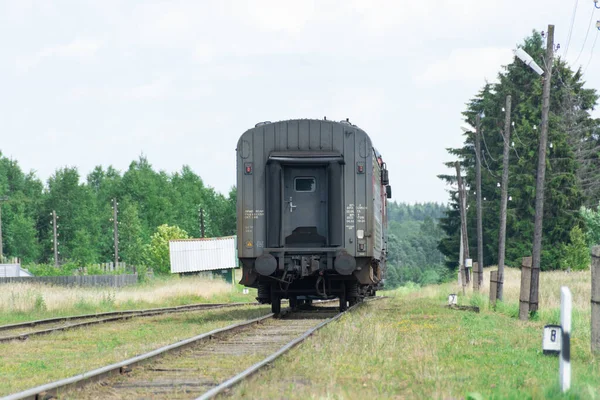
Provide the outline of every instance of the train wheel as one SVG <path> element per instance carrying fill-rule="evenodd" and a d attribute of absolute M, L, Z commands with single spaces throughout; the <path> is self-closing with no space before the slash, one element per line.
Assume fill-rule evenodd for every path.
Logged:
<path fill-rule="evenodd" d="M 272 313 L 276 315 L 280 314 L 281 310 L 281 297 L 276 291 L 272 289 L 271 292 L 271 307 Z"/>
<path fill-rule="evenodd" d="M 340 312 L 342 312 L 346 311 L 347 307 L 346 287 L 345 282 L 341 281 L 341 289 L 339 297 L 339 308 Z"/>
<path fill-rule="evenodd" d="M 358 283 L 356 282 L 351 282 L 347 284 L 347 298 L 349 302 L 349 306 L 351 307 L 357 304 L 360 300 L 359 290 Z"/>

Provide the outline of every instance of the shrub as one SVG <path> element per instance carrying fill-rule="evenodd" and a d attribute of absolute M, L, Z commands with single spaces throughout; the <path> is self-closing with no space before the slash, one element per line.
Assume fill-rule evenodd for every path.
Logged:
<path fill-rule="evenodd" d="M 156 232 L 152 235 L 151 242 L 146 249 L 146 259 L 148 260 L 148 264 L 154 267 L 154 272 L 165 274 L 170 274 L 169 242 L 170 240 L 181 239 L 186 239 L 189 237 L 186 231 L 176 226 L 170 226 L 165 224 L 158 227 Z"/>
<path fill-rule="evenodd" d="M 570 233 L 570 244 L 563 246 L 563 256 L 560 263 L 563 270 L 583 270 L 588 268 L 590 264 L 590 259 L 589 248 L 586 242 L 585 235 L 579 226 L 574 226 Z"/>

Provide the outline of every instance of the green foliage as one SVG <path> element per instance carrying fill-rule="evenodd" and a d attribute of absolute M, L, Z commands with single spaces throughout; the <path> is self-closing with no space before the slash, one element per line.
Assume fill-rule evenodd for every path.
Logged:
<path fill-rule="evenodd" d="M 52 275 L 71 274 L 71 267 L 87 267 L 89 273 L 95 268 L 90 265 L 114 260 L 114 228 L 112 202 L 114 198 L 118 200 L 119 260 L 135 266 L 143 273 L 147 268 L 143 264 L 153 260 L 145 258 L 146 249 L 157 228 L 164 224 L 180 227 L 194 237 L 200 237 L 199 208 L 204 209 L 205 232 L 208 237 L 234 234 L 236 227 L 236 192 L 233 188 L 227 197 L 204 185 L 201 178 L 187 166 L 183 166 L 182 170 L 173 174 L 154 170 L 148 160 L 143 156 L 131 163 L 128 169 L 122 173 L 110 166 L 106 169 L 98 165 L 83 181 L 76 167 L 59 168 L 48 180 L 46 186 L 32 173 L 24 174 L 17 162 L 5 157 L 0 152 L 0 198 L 7 197 L 6 201 L 1 201 L 4 256 L 21 258 L 24 264 L 31 264 L 36 275 Z M 49 265 L 54 263 L 52 221 L 52 210 L 58 215 L 58 236 L 59 263 L 68 265 L 57 269 Z M 100 268 L 94 272 L 105 273 Z"/>
<path fill-rule="evenodd" d="M 46 303 L 42 295 L 38 293 L 36 296 L 34 306 L 34 311 L 40 312 L 41 311 L 46 311 L 47 309 Z"/>
<path fill-rule="evenodd" d="M 586 232 L 586 239 L 589 246 L 595 246 L 600 244 L 600 206 L 595 210 L 585 207 L 581 207 L 580 214 L 583 219 L 587 229 Z"/>
<path fill-rule="evenodd" d="M 142 223 L 139 217 L 138 206 L 127 198 L 120 206 L 121 208 L 119 226 L 119 242 L 120 252 L 122 259 L 126 260 L 133 265 L 143 265 L 143 260 L 144 243 L 142 238 L 143 232 Z"/>
<path fill-rule="evenodd" d="M 390 289 L 413 282 L 422 285 L 439 283 L 447 279 L 450 272 L 444 265 L 444 258 L 436 246 L 443 236 L 443 232 L 438 225 L 437 220 L 444 212 L 444 206 L 434 203 L 417 204 L 411 205 L 393 202 L 388 205 L 388 223 L 386 288 Z"/>
<path fill-rule="evenodd" d="M 585 236 L 582 230 L 579 226 L 574 226 L 570 233 L 570 243 L 563 246 L 564 250 L 563 251 L 564 255 L 561 261 L 561 268 L 564 270 L 583 270 L 588 268 L 591 261 L 589 249 L 585 239 Z"/>
<path fill-rule="evenodd" d="M 538 158 L 537 154 L 541 115 L 542 80 L 527 66 L 515 58 L 512 63 L 502 68 L 496 84 L 486 84 L 468 104 L 462 116 L 474 127 L 477 114 L 485 113 L 481 121 L 482 145 L 482 180 L 484 265 L 497 264 L 501 189 L 498 185 L 501 180 L 504 142 L 503 133 L 505 116 L 504 107 L 507 94 L 512 96 L 512 120 L 509 176 L 506 242 L 506 265 L 518 266 L 522 257 L 531 255 L 532 249 L 535 207 L 535 193 Z M 573 228 L 581 224 L 581 217 L 576 211 L 584 204 L 599 197 L 597 162 L 586 157 L 597 153 L 599 121 L 591 118 L 590 113 L 599 98 L 595 90 L 584 88 L 581 71 L 574 71 L 560 58 L 555 61 L 551 93 L 548 140 L 552 145 L 547 150 L 541 267 L 543 270 L 558 269 L 564 262 L 564 246 L 571 241 L 570 234 Z M 469 250 L 471 257 L 477 253 L 474 133 L 466 132 L 463 148 L 448 149 L 449 153 L 460 160 L 466 184 L 470 189 L 467 194 L 467 226 L 469 237 Z M 451 191 L 450 206 L 440 224 L 446 235 L 438 246 L 451 265 L 457 265 L 460 246 L 460 220 L 455 189 Z M 535 32 L 520 46 L 542 66 L 545 47 L 541 35 Z M 456 182 L 456 176 L 440 175 L 449 185 Z M 454 168 L 454 161 L 447 166 Z"/>
<path fill-rule="evenodd" d="M 186 239 L 189 237 L 187 232 L 176 226 L 170 226 L 165 224 L 158 227 L 157 232 L 152 237 L 149 245 L 146 249 L 146 256 L 149 261 L 149 264 L 154 266 L 157 273 L 162 273 L 166 274 L 170 272 L 169 245 L 169 240 Z"/>
<path fill-rule="evenodd" d="M 69 276 L 74 275 L 79 268 L 78 264 L 74 262 L 70 262 L 60 265 L 57 269 L 54 265 L 46 264 L 30 264 L 26 266 L 26 269 L 35 276 Z"/>

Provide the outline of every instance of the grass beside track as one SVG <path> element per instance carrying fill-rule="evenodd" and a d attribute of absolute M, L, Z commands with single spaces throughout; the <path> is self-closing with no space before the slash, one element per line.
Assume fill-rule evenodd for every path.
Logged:
<path fill-rule="evenodd" d="M 256 296 L 254 289 L 247 294 L 242 294 L 242 287 L 237 284 L 233 287 L 220 280 L 208 280 L 196 277 L 188 277 L 180 278 L 175 276 L 167 278 L 158 278 L 149 282 L 130 287 L 116 288 L 94 287 L 65 287 L 37 284 L 20 283 L 16 284 L 3 284 L 0 288 L 0 325 L 64 316 L 126 310 L 166 307 L 198 303 L 253 302 Z"/>
<path fill-rule="evenodd" d="M 446 308 L 448 294 L 458 292 L 455 283 L 418 289 L 402 289 L 389 293 L 391 299 L 367 304 L 325 328 L 294 350 L 275 362 L 274 367 L 261 372 L 232 390 L 231 398 L 342 399 L 464 398 L 479 399 L 600 399 L 600 360 L 592 357 L 590 350 L 589 311 L 575 312 L 572 336 L 572 390 L 566 395 L 561 394 L 558 385 L 558 358 L 542 355 L 541 342 L 543 325 L 556 320 L 557 312 L 553 309 L 540 313 L 534 321 L 522 322 L 512 316 L 515 308 L 512 300 L 499 306 L 497 311 L 489 310 L 484 295 L 461 297 L 462 304 L 473 304 L 483 307 L 480 314 Z M 560 279 L 550 274 L 541 280 L 546 304 L 557 304 L 551 283 Z"/>
<path fill-rule="evenodd" d="M 125 322 L 110 323 L 97 325 L 90 329 L 78 329 L 29 339 L 23 342 L 0 343 L 0 396 L 16 392 L 46 383 L 78 374 L 141 354 L 171 343 L 222 327 L 270 313 L 269 307 L 244 307 L 190 312 L 129 320 Z"/>

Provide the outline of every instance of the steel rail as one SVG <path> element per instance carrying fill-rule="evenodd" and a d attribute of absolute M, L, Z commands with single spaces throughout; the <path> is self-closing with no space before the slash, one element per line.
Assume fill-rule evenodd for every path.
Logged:
<path fill-rule="evenodd" d="M 196 398 L 196 400 L 206 400 L 211 399 L 244 380 L 262 368 L 266 366 L 297 345 L 301 343 L 311 336 L 317 331 L 323 327 L 337 320 L 347 313 L 355 309 L 365 303 L 375 300 L 381 299 L 386 297 L 376 297 L 357 304 L 349 308 L 345 311 L 339 313 L 333 317 L 326 320 L 314 327 L 309 329 L 305 333 L 283 346 L 277 351 L 261 361 L 251 366 L 242 372 L 206 392 L 201 396 Z"/>
<path fill-rule="evenodd" d="M 92 325 L 138 317 L 154 316 L 164 314 L 224 308 L 253 305 L 258 305 L 258 303 L 203 303 L 197 304 L 180 306 L 138 310 L 128 310 L 84 315 L 60 317 L 14 324 L 0 326 L 0 331 L 31 327 L 61 322 L 66 322 L 86 319 L 99 318 L 95 320 L 41 330 L 28 332 L 21 334 L 3 337 L 0 337 L 0 343 L 15 340 L 24 340 L 32 336 L 43 335 L 66 330 Z"/>
<path fill-rule="evenodd" d="M 6 396 L 0 400 L 13 400 L 30 399 L 34 400 L 56 394 L 60 390 L 73 386 L 82 385 L 91 381 L 99 380 L 113 374 L 120 373 L 132 366 L 160 356 L 170 351 L 177 350 L 204 340 L 210 339 L 219 334 L 245 328 L 256 323 L 259 323 L 274 316 L 275 315 L 271 313 L 264 316 L 207 332 L 160 348 L 144 354 L 113 364 L 64 379 L 32 388 L 24 391 Z"/>
<path fill-rule="evenodd" d="M 44 398 L 50 398 L 69 389 L 86 385 L 86 384 L 104 379 L 112 375 L 128 372 L 132 366 L 155 359 L 172 351 L 179 350 L 184 348 L 215 337 L 224 333 L 229 333 L 247 328 L 275 316 L 271 313 L 264 316 L 217 329 L 186 339 L 177 342 L 138 356 L 116 363 L 53 382 L 45 384 L 0 398 L 0 400 L 14 400 L 29 399 L 36 400 Z M 358 307 L 364 303 L 360 303 L 320 323 L 286 345 L 269 357 L 207 392 L 203 396 L 212 393 L 210 398 L 241 381 L 306 339 L 320 328 L 338 319 L 347 312 Z M 326 303 L 336 300 L 324 300 L 317 303 Z M 284 316 L 291 311 L 286 310 L 281 314 Z"/>

